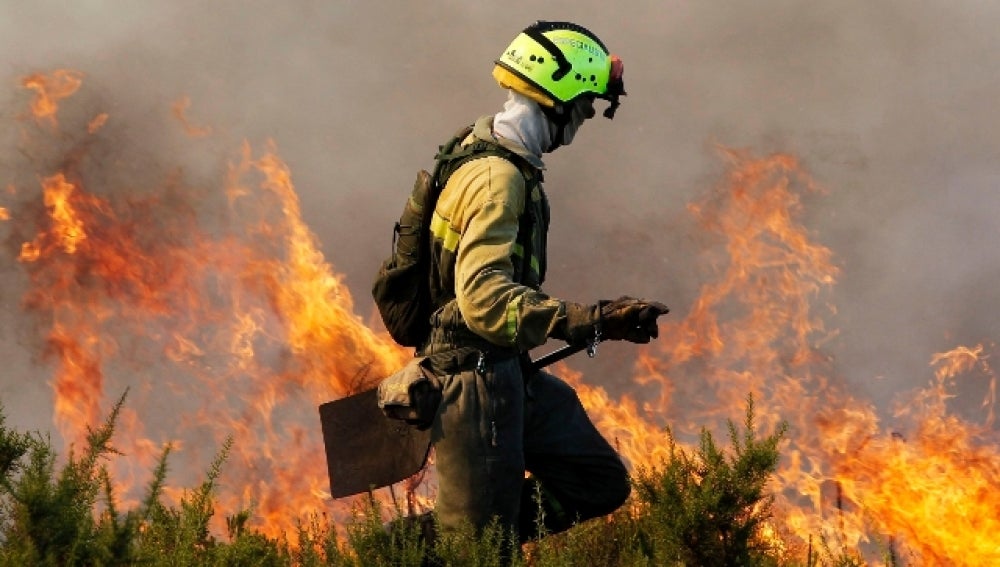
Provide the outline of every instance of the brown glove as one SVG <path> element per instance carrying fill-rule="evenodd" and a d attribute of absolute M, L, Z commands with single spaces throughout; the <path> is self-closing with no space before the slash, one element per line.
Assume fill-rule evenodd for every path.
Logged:
<path fill-rule="evenodd" d="M 667 306 L 658 302 L 653 302 L 624 296 L 612 301 L 603 301 L 599 302 L 601 318 L 601 340 L 626 340 L 634 343 L 645 344 L 658 336 L 657 317 L 669 312 Z"/>
<path fill-rule="evenodd" d="M 564 303 L 566 316 L 562 323 L 553 330 L 552 336 L 572 344 L 579 345 L 591 343 L 596 339 L 605 340 L 626 340 L 636 343 L 647 343 L 658 335 L 657 317 L 670 311 L 664 304 L 624 296 L 614 301 L 602 301 L 595 305 L 585 305 L 568 302 Z"/>
<path fill-rule="evenodd" d="M 586 305 L 564 301 L 565 311 L 565 319 L 555 328 L 551 334 L 554 338 L 561 339 L 572 345 L 585 345 L 594 341 L 597 335 L 601 319 L 599 305 Z"/>

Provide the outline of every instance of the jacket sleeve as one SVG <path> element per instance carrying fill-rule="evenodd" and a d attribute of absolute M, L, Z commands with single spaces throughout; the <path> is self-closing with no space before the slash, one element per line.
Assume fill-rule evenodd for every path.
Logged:
<path fill-rule="evenodd" d="M 519 223 L 519 216 L 525 205 L 525 182 L 515 166 L 493 161 L 478 179 L 463 219 L 455 267 L 455 289 L 458 306 L 469 329 L 493 343 L 524 351 L 543 344 L 555 328 L 565 320 L 565 305 L 560 301 L 513 280 L 514 269 L 512 259 Z"/>

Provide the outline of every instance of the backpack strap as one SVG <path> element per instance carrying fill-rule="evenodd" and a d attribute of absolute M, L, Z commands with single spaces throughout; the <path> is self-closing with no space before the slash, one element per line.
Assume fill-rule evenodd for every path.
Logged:
<path fill-rule="evenodd" d="M 471 158 L 492 155 L 508 160 L 518 168 L 527 183 L 527 189 L 531 190 L 533 186 L 542 181 L 541 172 L 516 153 L 498 144 L 484 140 L 478 139 L 456 151 L 455 148 L 473 132 L 474 124 L 461 129 L 445 144 L 439 147 L 439 151 L 435 156 L 436 163 L 433 173 L 434 180 L 443 188 L 451 174 Z"/>
<path fill-rule="evenodd" d="M 458 158 L 473 154 L 465 150 L 454 152 L 455 147 L 459 145 L 462 141 L 470 135 L 473 130 L 473 124 L 462 128 L 447 142 L 439 147 L 439 151 L 435 156 L 435 166 L 432 172 L 432 176 L 438 192 L 444 186 L 451 172 L 449 170 L 443 178 L 441 176 L 444 171 L 445 165 Z"/>

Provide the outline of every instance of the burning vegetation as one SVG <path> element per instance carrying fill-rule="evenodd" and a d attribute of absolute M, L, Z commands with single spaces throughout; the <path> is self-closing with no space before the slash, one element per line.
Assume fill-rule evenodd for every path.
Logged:
<path fill-rule="evenodd" d="M 316 408 L 322 402 L 356 392 L 403 364 L 409 353 L 355 313 L 352 297 L 302 217 L 290 170 L 274 147 L 238 147 L 217 183 L 206 187 L 173 170 L 147 186 L 106 174 L 117 161 L 94 159 L 96 148 L 114 152 L 106 129 L 116 116 L 101 108 L 65 127 L 59 120 L 60 105 L 70 103 L 86 78 L 79 72 L 62 70 L 23 79 L 30 96 L 29 111 L 18 123 L 23 158 L 0 201 L 0 224 L 9 257 L 27 276 L 19 307 L 35 331 L 40 361 L 31 379 L 48 379 L 52 388 L 54 420 L 66 452 L 88 446 L 94 431 L 112 411 L 116 419 L 114 448 L 126 456 L 109 462 L 108 485 L 129 504 L 140 504 L 144 487 L 161 469 L 165 446 L 170 448 L 170 472 L 161 493 L 177 502 L 192 498 L 180 489 L 206 470 L 217 470 L 212 485 L 217 517 L 247 509 L 240 522 L 269 537 L 299 533 L 297 521 L 318 515 L 343 523 L 359 501 L 330 500 Z M 890 430 L 872 404 L 851 395 L 822 346 L 837 334 L 825 324 L 835 309 L 824 300 L 839 275 L 832 250 L 818 243 L 799 220 L 803 195 L 821 190 L 794 157 L 721 150 L 729 172 L 704 200 L 688 207 L 711 244 L 703 254 L 707 277 L 695 302 L 661 324 L 661 338 L 643 351 L 632 370 L 632 391 L 616 399 L 581 375 L 563 367 L 600 429 L 616 443 L 640 481 L 677 458 L 679 446 L 703 458 L 716 454 L 704 436 L 742 418 L 748 394 L 754 399 L 754 424 L 781 454 L 766 486 L 773 496 L 767 515 L 755 516 L 758 534 L 778 556 L 801 560 L 822 544 L 833 556 L 856 551 L 875 564 L 888 556 L 916 564 L 982 565 L 1000 561 L 1000 463 L 995 426 L 996 379 L 986 346 L 960 347 L 930 356 L 934 379 L 899 401 Z M 958 380 L 974 381 L 984 395 L 982 419 L 957 414 L 950 403 Z M 433 507 L 433 472 L 406 486 L 412 511 Z M 197 144 L 213 130 L 188 122 L 189 99 L 174 104 L 174 126 Z M 224 467 L 215 460 L 223 446 L 229 449 Z M 732 429 L 734 443 L 752 443 Z M 114 404 L 126 389 L 130 392 L 123 406 Z M 376 493 L 386 503 L 395 495 Z"/>

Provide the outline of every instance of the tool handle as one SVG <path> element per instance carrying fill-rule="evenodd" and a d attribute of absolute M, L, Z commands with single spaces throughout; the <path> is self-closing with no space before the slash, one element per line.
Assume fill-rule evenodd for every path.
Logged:
<path fill-rule="evenodd" d="M 531 366 L 532 370 L 536 371 L 569 357 L 588 348 L 588 345 L 566 345 L 556 350 L 548 353 L 532 361 Z"/>

